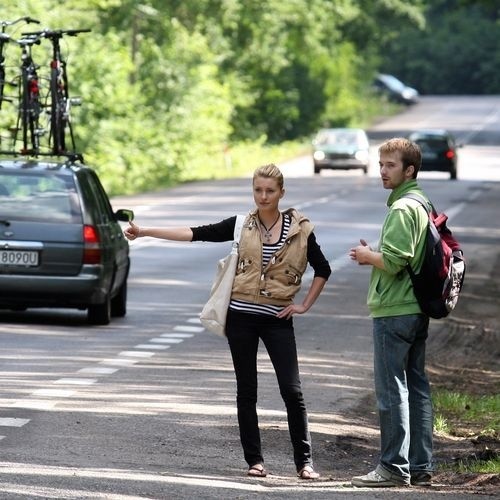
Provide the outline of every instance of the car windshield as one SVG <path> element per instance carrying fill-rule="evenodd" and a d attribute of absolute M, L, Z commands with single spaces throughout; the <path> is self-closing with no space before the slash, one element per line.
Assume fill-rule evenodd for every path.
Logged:
<path fill-rule="evenodd" d="M 82 223 L 77 194 L 72 177 L 68 176 L 61 176 L 54 173 L 20 172 L 0 171 L 0 218 L 10 220 L 69 223 Z"/>
<path fill-rule="evenodd" d="M 448 144 L 446 140 L 442 138 L 422 138 L 420 139 L 416 139 L 415 141 L 420 147 L 422 151 L 430 151 L 443 150 L 448 148 Z"/>
<path fill-rule="evenodd" d="M 352 131 L 340 131 L 336 132 L 326 132 L 318 134 L 318 136 L 316 140 L 316 144 L 321 145 L 351 144 L 355 144 L 357 141 L 357 133 Z"/>
<path fill-rule="evenodd" d="M 395 77 L 394 77 L 390 75 L 380 75 L 379 77 L 381 81 L 382 81 L 389 87 L 395 90 L 400 91 L 404 90 L 405 86 L 402 82 Z"/>

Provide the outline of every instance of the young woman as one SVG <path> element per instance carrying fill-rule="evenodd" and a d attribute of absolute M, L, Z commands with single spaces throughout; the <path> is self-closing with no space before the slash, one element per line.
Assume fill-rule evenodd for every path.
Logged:
<path fill-rule="evenodd" d="M 246 218 L 240 239 L 239 258 L 226 325 L 226 333 L 233 361 L 237 384 L 237 408 L 240 436 L 249 476 L 263 477 L 267 475 L 262 454 L 257 414 L 257 355 L 259 340 L 263 341 L 275 370 L 281 394 L 287 409 L 289 431 L 294 451 L 294 461 L 300 479 L 316 479 L 320 475 L 313 470 L 311 440 L 308 428 L 308 417 L 302 393 L 292 317 L 296 314 L 302 314 L 309 310 L 320 294 L 331 273 L 331 269 L 316 240 L 312 225 L 307 218 L 292 208 L 281 212 L 278 204 L 285 194 L 283 175 L 273 163 L 256 169 L 253 178 L 253 192 L 256 208 Z M 195 227 L 143 228 L 131 222 L 124 235 L 130 240 L 145 236 L 180 241 L 206 241 L 219 242 L 232 240 L 236 215 L 214 224 Z M 302 278 L 308 263 L 313 267 L 314 277 L 302 303 L 294 303 L 294 298 L 300 288 Z"/>

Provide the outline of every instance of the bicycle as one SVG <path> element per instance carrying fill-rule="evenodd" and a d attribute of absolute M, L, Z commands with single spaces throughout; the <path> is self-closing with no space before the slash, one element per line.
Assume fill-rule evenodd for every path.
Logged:
<path fill-rule="evenodd" d="M 45 129 L 40 126 L 39 121 L 42 110 L 44 106 L 40 98 L 40 83 L 37 70 L 40 67 L 35 64 L 31 54 L 33 45 L 41 43 L 39 37 L 25 37 L 15 42 L 22 47 L 21 61 L 20 88 L 18 117 L 14 142 L 15 145 L 17 141 L 17 131 L 22 130 L 22 145 L 21 154 L 26 155 L 38 155 L 40 152 L 40 137 L 45 133 Z"/>
<path fill-rule="evenodd" d="M 34 23 L 39 24 L 41 22 L 28 16 L 24 16 L 17 19 L 13 21 L 0 21 L 1 30 L 0 35 L 0 110 L 5 99 L 4 92 L 6 81 L 5 58 L 5 46 L 12 40 L 10 36 L 6 33 L 6 28 L 17 24 L 21 22 L 30 23 Z"/>
<path fill-rule="evenodd" d="M 68 77 L 66 67 L 66 61 L 62 59 L 60 44 L 60 40 L 65 36 L 76 36 L 81 33 L 91 32 L 91 29 L 74 29 L 64 30 L 60 29 L 58 30 L 46 30 L 28 33 L 23 33 L 24 36 L 31 36 L 49 39 L 52 44 L 52 59 L 50 63 L 50 98 L 51 102 L 50 107 L 50 131 L 51 147 L 53 155 L 66 155 L 71 152 L 67 151 L 66 142 L 66 133 L 68 130 L 71 141 L 72 152 L 74 153 L 76 148 L 74 136 L 70 118 L 70 111 L 71 105 L 77 105 L 81 104 L 81 99 L 69 97 Z"/>

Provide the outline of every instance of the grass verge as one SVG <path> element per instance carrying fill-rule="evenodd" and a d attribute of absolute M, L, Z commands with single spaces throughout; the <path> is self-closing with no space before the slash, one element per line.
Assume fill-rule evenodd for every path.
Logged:
<path fill-rule="evenodd" d="M 193 163 L 190 169 L 186 169 L 181 175 L 181 182 L 198 180 L 221 179 L 248 176 L 252 174 L 255 169 L 263 165 L 271 163 L 277 164 L 311 152 L 311 146 L 306 140 L 290 141 L 275 145 L 266 143 L 264 137 L 254 142 L 242 142 L 234 144 L 209 157 L 203 157 L 202 161 Z"/>
<path fill-rule="evenodd" d="M 498 451 L 491 443 L 498 443 L 500 436 L 500 395 L 472 395 L 441 389 L 433 390 L 433 402 L 435 415 L 434 420 L 434 429 L 441 434 L 459 437 L 472 437 L 477 436 L 477 440 L 482 443 L 482 450 L 473 456 L 458 460 L 455 464 L 442 466 L 447 470 L 453 470 L 457 472 L 492 473 L 500 474 L 500 459 Z"/>

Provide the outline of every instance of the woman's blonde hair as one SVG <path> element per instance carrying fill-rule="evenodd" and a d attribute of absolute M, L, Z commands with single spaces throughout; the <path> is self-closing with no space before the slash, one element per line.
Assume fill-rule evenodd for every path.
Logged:
<path fill-rule="evenodd" d="M 274 164 L 270 164 L 264 165 L 260 167 L 255 170 L 253 176 L 254 181 L 257 177 L 272 178 L 276 180 L 281 190 L 284 188 L 284 180 L 283 175 L 279 168 Z"/>

